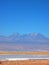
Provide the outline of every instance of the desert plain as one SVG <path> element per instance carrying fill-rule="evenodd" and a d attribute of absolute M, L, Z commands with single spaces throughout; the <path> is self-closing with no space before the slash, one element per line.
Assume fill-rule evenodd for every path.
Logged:
<path fill-rule="evenodd" d="M 49 55 L 49 52 L 8 52 L 0 51 L 0 54 L 28 54 L 35 55 L 33 54 L 38 55 Z"/>
<path fill-rule="evenodd" d="M 0 65 L 49 65 L 49 60 L 21 60 L 19 61 L 0 61 Z"/>
<path fill-rule="evenodd" d="M 9 60 L 11 61 L 5 60 L 7 61 L 1 61 L 0 59 L 0 65 L 49 65 L 49 59 L 37 59 L 33 60 L 34 59 L 30 60 L 14 60 L 16 61 L 12 60 L 14 61 Z M 6 54 L 4 55 L 11 54 L 28 54 L 35 55 L 33 54 L 38 55 L 49 55 L 49 52 L 0 52 L 0 55 L 4 54 L 2 55 Z"/>

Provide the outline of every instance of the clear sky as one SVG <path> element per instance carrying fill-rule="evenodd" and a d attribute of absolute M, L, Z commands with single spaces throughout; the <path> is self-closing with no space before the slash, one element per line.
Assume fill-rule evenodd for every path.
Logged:
<path fill-rule="evenodd" d="M 19 32 L 20 34 L 31 33 L 36 32 L 37 33 L 41 33 L 49 37 L 49 0 L 0 0 L 0 35 L 10 35 L 14 33 Z"/>

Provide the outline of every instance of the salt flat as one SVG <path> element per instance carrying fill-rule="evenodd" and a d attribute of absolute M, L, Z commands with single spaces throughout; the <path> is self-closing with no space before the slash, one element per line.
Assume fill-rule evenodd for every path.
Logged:
<path fill-rule="evenodd" d="M 33 59 L 31 60 L 36 59 L 49 59 L 49 55 L 31 55 L 27 54 L 29 55 L 23 54 L 18 54 L 20 55 L 16 54 L 17 55 L 12 54 L 10 55 L 0 55 L 0 60 L 28 60 Z"/>

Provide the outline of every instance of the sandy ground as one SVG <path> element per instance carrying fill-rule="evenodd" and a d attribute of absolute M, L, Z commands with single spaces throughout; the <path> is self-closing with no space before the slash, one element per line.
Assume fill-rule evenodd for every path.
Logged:
<path fill-rule="evenodd" d="M 22 60 L 20 61 L 0 61 L 0 65 L 49 65 L 49 60 Z"/>
<path fill-rule="evenodd" d="M 2 52 L 4 51 L 0 52 L 0 54 L 30 54 L 41 55 L 49 55 L 49 52 Z"/>

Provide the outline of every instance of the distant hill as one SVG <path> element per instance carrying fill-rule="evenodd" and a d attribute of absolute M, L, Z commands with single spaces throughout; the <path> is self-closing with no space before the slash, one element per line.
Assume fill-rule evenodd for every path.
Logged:
<path fill-rule="evenodd" d="M 4 36 L 0 35 L 0 51 L 49 51 L 49 38 L 48 38 L 43 35 L 39 33 L 34 33 L 24 34 L 22 35 L 18 33 L 14 33 L 16 34 L 13 34 L 7 37 L 8 36 Z"/>

